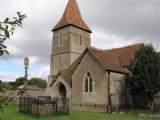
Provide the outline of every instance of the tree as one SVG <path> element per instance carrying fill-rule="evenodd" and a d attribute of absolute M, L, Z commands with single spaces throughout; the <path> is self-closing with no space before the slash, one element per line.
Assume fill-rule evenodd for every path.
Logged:
<path fill-rule="evenodd" d="M 25 17 L 26 19 L 26 15 L 24 14 L 19 13 L 21 12 L 17 12 L 18 17 L 17 15 L 17 17 L 13 17 L 13 19 L 11 20 L 8 18 L 7 17 L 4 21 L 0 21 L 0 55 L 1 57 L 4 53 L 9 54 L 9 52 L 7 50 L 7 46 L 5 44 L 5 40 L 10 39 L 10 36 L 13 35 L 14 31 L 17 26 L 22 27 L 22 22 Z M 0 112 L 3 112 L 3 108 L 2 105 L 6 103 L 6 102 L 10 100 L 8 97 L 4 97 L 2 100 L 0 97 Z M 1 87 L 0 89 L 2 90 L 4 89 L 1 89 L 3 86 L 1 81 Z M 0 119 L 1 120 L 1 117 Z"/>
<path fill-rule="evenodd" d="M 0 92 L 3 92 L 4 85 L 2 81 L 0 79 Z"/>
<path fill-rule="evenodd" d="M 152 109 L 154 108 L 154 95 L 160 91 L 160 57 L 159 53 L 156 52 L 151 44 L 147 44 L 149 45 L 143 45 L 143 47 L 136 53 L 135 58 L 131 63 L 131 64 L 128 68 L 128 69 L 130 72 L 131 73 L 127 76 L 126 77 L 126 82 L 132 95 L 139 93 L 143 95 L 144 95 L 145 99 L 146 105 Z"/>
<path fill-rule="evenodd" d="M 11 82 L 4 82 L 0 80 L 0 92 L 3 92 L 5 88 L 6 89 L 12 89 L 14 87 L 9 83 Z"/>
<path fill-rule="evenodd" d="M 22 27 L 22 22 L 26 16 L 25 14 L 21 14 L 20 12 L 17 12 L 17 17 L 13 17 L 13 19 L 11 20 L 8 18 L 7 17 L 4 21 L 0 21 L 0 56 L 1 56 L 5 53 L 9 54 L 8 50 L 7 52 L 7 47 L 4 42 L 6 41 L 4 40 L 10 39 L 10 36 L 13 35 L 14 31 L 17 26 Z"/>
<path fill-rule="evenodd" d="M 19 87 L 25 83 L 25 81 L 28 81 L 23 77 L 19 77 L 21 78 L 17 78 L 15 82 L 13 82 L 9 83 L 13 86 L 13 89 L 15 89 Z"/>
<path fill-rule="evenodd" d="M 33 78 L 28 81 L 28 85 L 34 85 L 41 88 L 46 88 L 47 86 L 47 81 L 43 79 L 39 78 Z"/>
<path fill-rule="evenodd" d="M 21 78 L 17 78 L 15 82 L 5 83 L 1 81 L 0 82 L 0 92 L 3 92 L 3 88 L 11 88 L 11 84 L 12 85 L 12 89 L 16 89 L 20 86 L 24 84 L 26 80 L 24 77 L 19 77 Z M 13 100 L 17 95 L 21 94 L 22 94 L 25 92 L 20 90 L 18 91 L 16 96 L 10 97 L 12 96 L 6 96 L 8 97 L 4 96 L 0 96 L 0 112 L 4 112 L 3 107 L 3 105 L 7 105 L 10 101 L 14 101 Z M 1 120 L 1 117 L 0 119 Z"/>

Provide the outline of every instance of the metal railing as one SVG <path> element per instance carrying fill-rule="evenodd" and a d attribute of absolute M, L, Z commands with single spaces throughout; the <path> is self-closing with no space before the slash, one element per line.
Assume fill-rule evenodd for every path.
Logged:
<path fill-rule="evenodd" d="M 68 115 L 69 113 L 69 98 L 53 98 L 49 96 L 30 97 L 29 96 L 27 97 L 21 96 L 19 102 L 19 112 L 30 114 L 43 115 L 52 115 L 61 114 Z"/>

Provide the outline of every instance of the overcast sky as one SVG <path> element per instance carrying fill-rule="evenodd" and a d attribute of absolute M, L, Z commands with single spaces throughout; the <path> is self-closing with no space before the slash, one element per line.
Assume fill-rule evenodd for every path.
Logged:
<path fill-rule="evenodd" d="M 16 15 L 16 11 L 20 11 L 27 15 L 22 28 L 18 28 L 15 32 L 11 39 L 6 41 L 10 55 L 6 55 L 0 58 L 0 79 L 6 81 L 12 81 L 21 76 L 24 76 L 24 71 L 23 60 L 25 56 L 29 56 L 30 60 L 29 77 L 41 77 L 45 78 L 49 75 L 50 57 L 51 50 L 52 34 L 51 30 L 59 20 L 61 17 L 67 4 L 68 0 L 0 0 L 0 6 L 1 10 L 0 15 L 0 21 L 5 19 L 5 17 L 12 17 Z M 77 0 L 81 13 L 85 21 L 92 30 L 92 46 L 103 49 L 108 49 L 118 47 L 123 47 L 123 46 L 142 42 L 147 43 L 152 43 L 158 52 L 160 49 L 160 41 L 159 43 L 160 35 L 160 0 Z"/>

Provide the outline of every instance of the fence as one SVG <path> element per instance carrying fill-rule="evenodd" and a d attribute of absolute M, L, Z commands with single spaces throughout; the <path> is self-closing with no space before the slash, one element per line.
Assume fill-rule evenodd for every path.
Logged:
<path fill-rule="evenodd" d="M 68 115 L 69 113 L 69 98 L 52 98 L 49 96 L 30 97 L 29 96 L 27 97 L 21 96 L 19 102 L 19 112 L 30 114 L 38 115 L 43 116 L 50 115 L 63 114 Z"/>

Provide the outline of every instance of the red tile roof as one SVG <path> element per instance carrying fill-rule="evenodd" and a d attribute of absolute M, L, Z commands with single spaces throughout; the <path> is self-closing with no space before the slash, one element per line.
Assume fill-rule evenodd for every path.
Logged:
<path fill-rule="evenodd" d="M 104 52 L 109 53 L 117 57 L 118 57 L 118 58 L 120 61 L 122 67 L 124 67 L 129 66 L 130 62 L 134 59 L 136 53 L 139 49 L 143 47 L 143 44 L 133 44 L 135 45 L 128 46 L 122 47 L 124 48 L 119 48 L 107 50 Z"/>
<path fill-rule="evenodd" d="M 72 74 L 80 63 L 80 62 L 83 58 L 83 57 L 88 50 L 98 62 L 102 65 L 105 70 L 107 70 L 115 72 L 123 73 L 127 73 L 129 71 L 126 71 L 125 67 L 129 66 L 130 62 L 134 59 L 136 53 L 139 49 L 143 47 L 143 44 L 135 44 L 133 45 L 127 46 L 122 48 L 118 48 L 107 50 L 102 50 L 95 48 L 91 47 L 86 49 L 77 60 L 76 60 L 68 67 L 67 72 L 68 70 L 70 74 Z"/>
<path fill-rule="evenodd" d="M 92 54 L 96 59 L 103 67 L 105 70 L 114 71 L 115 72 L 126 73 L 127 72 L 121 65 L 119 59 L 115 56 L 111 54 L 105 52 L 94 48 L 90 48 L 90 50 Z"/>
<path fill-rule="evenodd" d="M 86 31 L 91 32 L 90 28 L 89 28 L 82 18 L 81 15 L 81 14 L 78 7 L 76 0 L 69 0 L 69 1 L 63 15 L 61 19 L 53 29 L 52 31 L 54 31 L 61 28 L 65 27 L 69 25 L 73 25 L 74 26 L 82 29 Z"/>

